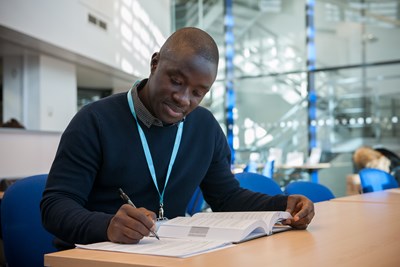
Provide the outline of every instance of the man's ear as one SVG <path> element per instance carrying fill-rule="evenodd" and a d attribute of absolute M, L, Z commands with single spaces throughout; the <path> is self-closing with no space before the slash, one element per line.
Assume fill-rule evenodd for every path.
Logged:
<path fill-rule="evenodd" d="M 155 52 L 152 56 L 151 61 L 151 72 L 153 72 L 156 68 L 158 64 L 159 60 L 159 52 Z"/>

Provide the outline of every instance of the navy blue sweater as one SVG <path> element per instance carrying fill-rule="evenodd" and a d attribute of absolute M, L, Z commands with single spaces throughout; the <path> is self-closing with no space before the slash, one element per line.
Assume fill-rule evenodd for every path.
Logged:
<path fill-rule="evenodd" d="M 144 207 L 158 214 L 159 196 L 150 174 L 138 132 L 136 123 L 130 111 L 125 93 L 110 96 L 86 106 L 76 114 L 63 134 L 51 169 L 41 203 L 42 219 L 46 229 L 60 239 L 68 243 L 91 243 L 107 240 L 107 227 L 112 217 L 123 203 L 117 189 L 121 187 L 138 207 Z M 225 136 L 218 123 L 210 112 L 204 108 L 199 107 L 186 116 L 181 143 L 164 196 L 165 217 L 171 218 L 184 215 L 188 203 L 197 186 L 201 188 L 205 199 L 214 211 L 263 210 L 285 210 L 287 197 L 281 195 L 272 197 L 240 188 L 230 169 L 230 152 Z M 156 171 L 159 190 L 163 188 L 175 137 L 178 126 L 161 127 L 153 126 L 149 128 L 141 124 L 147 139 Z"/>

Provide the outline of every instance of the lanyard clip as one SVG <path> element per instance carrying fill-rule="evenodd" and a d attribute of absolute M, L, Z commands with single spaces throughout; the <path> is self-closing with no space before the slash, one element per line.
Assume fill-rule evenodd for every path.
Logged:
<path fill-rule="evenodd" d="M 160 203 L 159 213 L 158 216 L 159 214 L 158 220 L 163 220 L 164 218 L 164 214 L 163 203 Z"/>

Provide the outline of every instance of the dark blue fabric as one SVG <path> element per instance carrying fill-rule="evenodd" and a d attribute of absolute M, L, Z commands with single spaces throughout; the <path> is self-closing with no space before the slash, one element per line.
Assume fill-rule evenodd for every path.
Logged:
<path fill-rule="evenodd" d="M 274 195 L 283 194 L 283 192 L 277 182 L 276 182 L 272 179 L 263 175 L 257 173 L 247 172 L 241 172 L 243 173 L 238 173 L 235 175 L 239 182 L 241 187 L 251 190 L 255 192 L 258 192 L 270 195 Z"/>
<path fill-rule="evenodd" d="M 364 168 L 359 172 L 361 185 L 363 193 L 379 191 L 392 188 L 396 188 L 400 186 L 392 175 L 382 170 L 371 168 Z"/>
<path fill-rule="evenodd" d="M 327 187 L 321 184 L 305 181 L 296 181 L 289 183 L 285 188 L 284 192 L 289 195 L 294 194 L 300 194 L 305 196 L 315 203 L 315 202 L 319 202 L 329 200 L 335 198 L 335 197 L 331 190 Z"/>
<path fill-rule="evenodd" d="M 6 260 L 9 267 L 29 267 L 44 266 L 44 254 L 56 251 L 52 244 L 54 237 L 43 228 L 40 215 L 40 210 L 39 206 L 43 191 L 45 186 L 47 175 L 38 175 L 19 180 L 9 187 L 5 193 L 1 203 L 1 214 L 4 250 Z"/>
<path fill-rule="evenodd" d="M 69 243 L 91 243 L 107 240 L 107 228 L 110 220 L 123 203 L 117 190 L 121 187 L 138 207 L 144 207 L 157 213 L 159 208 L 159 197 L 149 172 L 136 124 L 130 111 L 125 93 L 120 93 L 100 100 L 84 107 L 77 113 L 63 134 L 49 176 L 41 204 L 43 222 L 46 228 L 57 237 Z M 255 210 L 284 210 L 286 206 L 287 196 L 272 197 L 251 192 L 240 188 L 230 169 L 230 152 L 224 133 L 211 113 L 205 108 L 199 107 L 186 116 L 181 143 L 164 197 L 165 216 L 169 218 L 185 215 L 186 208 L 196 188 L 200 186 L 206 202 L 216 211 Z M 163 187 L 177 129 L 176 126 L 148 128 L 141 125 L 146 136 L 155 166 L 159 188 Z"/>

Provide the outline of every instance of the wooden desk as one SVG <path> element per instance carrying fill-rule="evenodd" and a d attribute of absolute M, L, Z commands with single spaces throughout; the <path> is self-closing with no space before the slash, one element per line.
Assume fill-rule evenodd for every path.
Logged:
<path fill-rule="evenodd" d="M 397 189 L 392 189 L 370 193 L 367 193 L 354 195 L 338 198 L 332 199 L 332 201 L 345 202 L 364 202 L 389 204 L 400 204 L 400 192 L 400 188 L 395 188 Z"/>
<path fill-rule="evenodd" d="M 89 267 L 152 266 L 236 266 L 240 267 L 247 266 L 353 266 L 400 266 L 400 243 L 398 239 L 400 235 L 400 228 L 397 223 L 400 219 L 400 208 L 393 209 L 393 205 L 374 203 L 328 201 L 315 204 L 316 215 L 308 230 L 289 231 L 243 243 L 233 247 L 184 259 L 164 257 L 96 251 L 77 249 L 54 253 L 45 255 L 45 265 L 53 267 L 66 267 L 72 266 Z"/>

